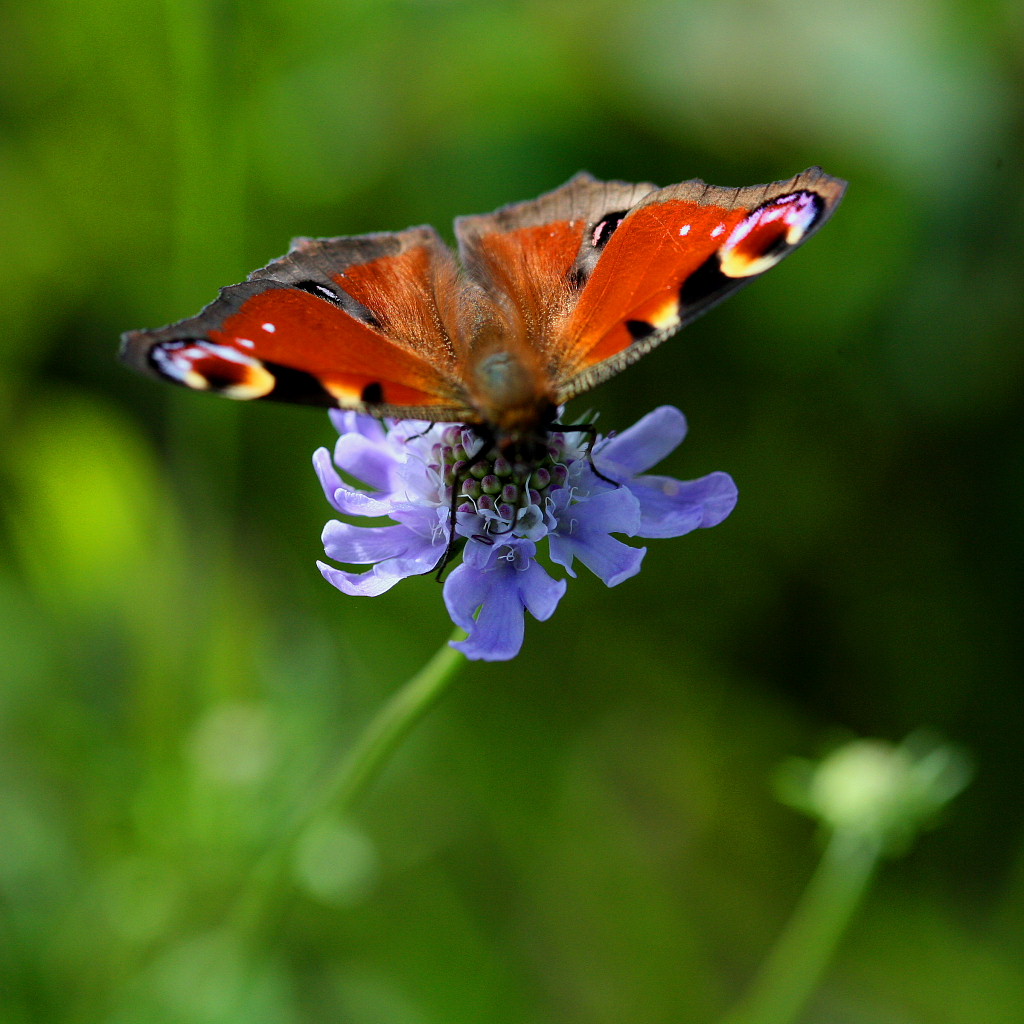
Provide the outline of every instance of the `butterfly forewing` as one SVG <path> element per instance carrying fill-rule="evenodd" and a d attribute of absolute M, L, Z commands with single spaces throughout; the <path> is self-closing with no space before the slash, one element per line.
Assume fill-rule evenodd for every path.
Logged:
<path fill-rule="evenodd" d="M 825 221 L 841 197 L 846 184 L 813 168 L 787 181 L 739 189 L 724 189 L 693 181 L 651 192 L 626 214 L 608 239 L 559 342 L 564 355 L 559 400 L 564 401 L 610 377 L 786 256 Z"/>
<path fill-rule="evenodd" d="M 124 338 L 122 355 L 132 366 L 172 382 L 241 399 L 263 398 L 356 409 L 381 414 L 444 420 L 468 419 L 474 414 L 459 383 L 458 358 L 440 309 L 450 318 L 456 271 L 452 256 L 432 228 L 416 228 L 400 233 L 332 239 L 298 239 L 289 253 L 251 275 L 247 282 L 223 289 L 220 297 L 198 316 L 158 330 L 129 332 Z"/>

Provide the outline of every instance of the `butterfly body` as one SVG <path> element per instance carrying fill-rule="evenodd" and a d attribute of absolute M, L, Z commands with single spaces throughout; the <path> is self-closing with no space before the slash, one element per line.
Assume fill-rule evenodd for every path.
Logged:
<path fill-rule="evenodd" d="M 197 316 L 160 329 L 127 332 L 123 337 L 122 358 L 137 369 L 170 382 L 239 399 L 269 399 L 346 408 L 381 416 L 470 424 L 499 443 L 524 450 L 543 440 L 559 406 L 621 371 L 705 311 L 778 262 L 822 225 L 841 199 L 846 184 L 814 167 L 787 181 L 730 190 L 692 181 L 662 189 L 646 183 L 601 182 L 584 173 L 540 198 L 456 221 L 459 261 L 430 226 L 357 237 L 295 240 L 289 253 L 227 289 Z"/>

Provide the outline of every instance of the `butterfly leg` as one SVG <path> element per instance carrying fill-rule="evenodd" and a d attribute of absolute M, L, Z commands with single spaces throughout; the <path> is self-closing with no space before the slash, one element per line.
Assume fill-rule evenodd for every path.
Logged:
<path fill-rule="evenodd" d="M 464 463 L 453 471 L 449 509 L 448 542 L 444 553 L 437 567 L 436 578 L 440 583 L 445 570 L 455 555 L 458 541 L 456 530 L 457 521 L 456 516 L 463 485 L 473 468 L 485 460 L 493 449 L 495 440 L 493 432 L 489 428 L 479 425 L 470 425 L 469 428 L 482 443 L 473 455 Z"/>
<path fill-rule="evenodd" d="M 584 434 L 587 438 L 585 450 L 585 456 L 592 471 L 598 478 L 615 486 L 619 486 L 620 482 L 612 479 L 601 472 L 596 466 L 593 459 L 593 446 L 597 437 L 597 429 L 595 423 L 586 423 L 571 425 L 565 425 L 556 423 L 551 426 L 564 433 L 573 432 Z"/>

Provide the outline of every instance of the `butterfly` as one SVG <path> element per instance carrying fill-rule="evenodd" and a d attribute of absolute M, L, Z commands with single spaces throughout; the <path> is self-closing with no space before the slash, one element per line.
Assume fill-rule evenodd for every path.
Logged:
<path fill-rule="evenodd" d="M 351 237 L 296 239 L 288 253 L 234 285 L 194 317 L 159 329 L 124 333 L 120 355 L 131 367 L 174 384 L 244 400 L 267 399 L 343 408 L 382 417 L 468 424 L 482 436 L 519 451 L 543 441 L 562 404 L 619 373 L 707 310 L 780 261 L 822 225 L 841 200 L 847 183 L 813 167 L 784 182 L 727 189 L 692 180 L 668 187 L 599 180 L 584 172 L 539 198 L 455 221 L 458 259 L 431 226 Z"/>

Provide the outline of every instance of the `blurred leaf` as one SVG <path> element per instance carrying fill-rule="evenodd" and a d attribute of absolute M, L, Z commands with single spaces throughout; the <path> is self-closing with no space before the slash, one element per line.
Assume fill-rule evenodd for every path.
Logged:
<path fill-rule="evenodd" d="M 23 421 L 22 430 L 8 454 L 7 471 L 12 484 L 5 509 L 23 566 L 39 593 L 46 596 L 58 616 L 104 615 L 117 608 L 125 611 L 147 596 L 147 570 L 155 559 L 163 562 L 167 555 L 161 546 L 174 540 L 165 530 L 174 521 L 170 498 L 158 480 L 155 466 L 130 423 L 119 412 L 81 393 L 67 393 L 39 401 Z"/>

